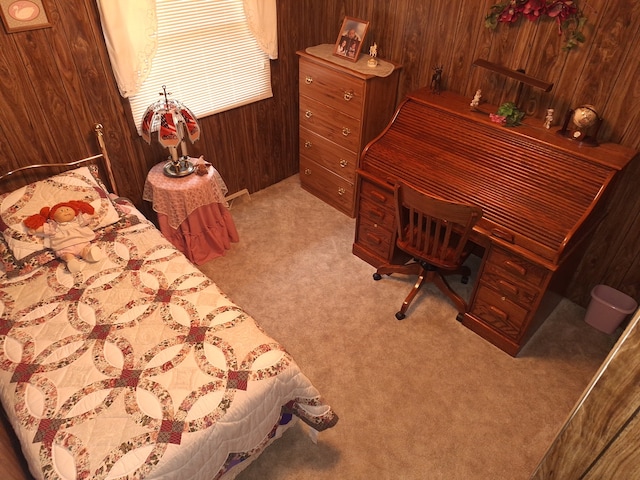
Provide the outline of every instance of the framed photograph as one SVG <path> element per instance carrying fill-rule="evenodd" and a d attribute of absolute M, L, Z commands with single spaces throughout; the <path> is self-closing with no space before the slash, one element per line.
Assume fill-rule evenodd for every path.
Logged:
<path fill-rule="evenodd" d="M 41 0 L 0 0 L 0 13 L 7 33 L 51 27 L 45 8 Z"/>
<path fill-rule="evenodd" d="M 351 61 L 356 62 L 363 45 L 364 38 L 370 22 L 350 17 L 345 17 L 339 34 L 335 46 L 333 54 L 337 56 Z"/>

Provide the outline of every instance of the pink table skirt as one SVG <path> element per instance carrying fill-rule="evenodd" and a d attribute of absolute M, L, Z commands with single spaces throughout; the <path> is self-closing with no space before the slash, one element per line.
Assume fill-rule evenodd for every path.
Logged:
<path fill-rule="evenodd" d="M 169 225 L 167 214 L 157 213 L 159 226 L 163 235 L 193 263 L 199 265 L 225 254 L 226 250 L 230 249 L 232 243 L 239 242 L 239 237 L 232 217 L 228 209 L 222 203 L 213 203 L 208 205 L 204 205 L 193 210 L 176 230 Z"/>

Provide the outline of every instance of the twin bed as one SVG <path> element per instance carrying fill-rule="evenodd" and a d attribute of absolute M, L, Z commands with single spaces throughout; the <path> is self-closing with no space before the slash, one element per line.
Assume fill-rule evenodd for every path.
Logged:
<path fill-rule="evenodd" d="M 0 177 L 0 247 L 0 399 L 34 478 L 232 479 L 295 421 L 302 420 L 316 432 L 334 426 L 337 417 L 283 347 L 265 333 L 259 325 L 176 250 L 129 201 L 118 197 L 104 147 L 102 154 L 59 166 L 68 169 L 36 181 L 34 175 L 43 168 L 25 168 Z M 21 221 L 48 205 L 80 199 L 95 207 L 90 223 L 104 257 L 96 263 L 84 263 L 80 272 L 71 273 L 40 237 L 29 234 Z M 17 188 L 13 180 L 25 175 L 29 183 Z M 8 179 L 11 191 L 1 190 Z"/>

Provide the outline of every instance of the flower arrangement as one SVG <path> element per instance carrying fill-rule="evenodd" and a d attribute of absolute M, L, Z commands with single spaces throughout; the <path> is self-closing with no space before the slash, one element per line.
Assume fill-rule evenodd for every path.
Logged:
<path fill-rule="evenodd" d="M 505 0 L 491 7 L 489 13 L 485 18 L 485 26 L 493 30 L 497 27 L 498 23 L 513 23 L 523 16 L 533 22 L 545 17 L 553 18 L 557 23 L 559 35 L 565 34 L 566 40 L 563 50 L 570 50 L 585 40 L 582 30 L 586 22 L 586 18 L 579 7 L 576 0 Z"/>
<path fill-rule="evenodd" d="M 499 107 L 496 114 L 489 114 L 491 121 L 502 125 L 511 126 L 515 126 L 519 125 L 521 121 L 525 114 L 517 108 L 514 102 L 506 102 Z"/>

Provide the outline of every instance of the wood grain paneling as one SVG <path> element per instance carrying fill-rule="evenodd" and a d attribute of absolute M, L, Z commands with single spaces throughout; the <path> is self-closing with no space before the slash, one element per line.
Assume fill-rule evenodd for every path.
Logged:
<path fill-rule="evenodd" d="M 484 58 L 555 84 L 549 93 L 524 88 L 522 96 L 527 113 L 541 118 L 547 108 L 555 108 L 558 122 L 569 107 L 592 102 L 605 119 L 601 132 L 603 137 L 636 149 L 640 148 L 640 3 L 621 0 L 582 0 L 589 22 L 586 29 L 587 42 L 571 52 L 564 52 L 554 21 L 518 22 L 488 32 L 483 19 L 494 0 L 449 0 L 445 1 L 401 0 L 382 2 L 374 0 L 278 0 L 279 59 L 271 62 L 273 98 L 201 119 L 203 136 L 190 150 L 192 155 L 203 155 L 219 169 L 232 193 L 245 188 L 253 193 L 298 172 L 298 132 L 297 50 L 320 43 L 334 43 L 345 14 L 371 21 L 363 52 L 373 40 L 378 44 L 380 56 L 403 65 L 398 98 L 429 83 L 435 64 L 444 65 L 444 87 L 471 97 L 479 87 L 488 103 L 497 104 L 513 98 L 517 83 L 472 65 L 473 59 Z M 160 147 L 146 145 L 138 136 L 127 101 L 119 96 L 102 36 L 95 0 L 44 0 L 53 27 L 10 34 L 0 27 L 0 150 L 2 171 L 31 163 L 76 159 L 97 151 L 92 131 L 96 121 L 105 124 L 105 139 L 121 190 L 148 215 L 154 214 L 141 197 L 146 171 L 167 155 Z M 611 214 L 597 231 L 569 287 L 569 298 L 586 306 L 592 285 L 606 283 L 640 299 L 640 254 L 636 245 L 640 227 L 640 205 L 640 193 L 634 184 L 640 169 L 636 160 L 621 179 L 611 204 Z"/>
<path fill-rule="evenodd" d="M 640 440 L 640 349 L 640 315 L 636 315 L 609 355 L 577 404 L 566 423 L 532 475 L 531 480 L 554 480 L 577 479 L 593 480 L 608 479 L 635 479 L 640 473 L 640 451 L 637 447 Z"/>
<path fill-rule="evenodd" d="M 594 104 L 605 120 L 601 129 L 601 137 L 640 150 L 640 86 L 639 5 L 630 5 L 620 0 L 592 0 L 581 2 L 589 21 L 585 30 L 587 42 L 570 52 L 562 51 L 563 42 L 553 21 L 545 20 L 534 23 L 522 20 L 513 25 L 501 25 L 493 32 L 484 27 L 484 17 L 495 0 L 471 1 L 423 2 L 412 0 L 379 3 L 372 0 L 325 1 L 328 13 L 342 7 L 341 13 L 371 20 L 367 41 L 377 41 L 382 56 L 404 65 L 399 96 L 429 84 L 434 64 L 444 64 L 444 87 L 471 97 L 479 87 L 488 102 L 496 104 L 514 99 L 517 83 L 471 65 L 474 59 L 481 58 L 515 69 L 522 68 L 527 74 L 555 84 L 549 93 L 524 87 L 521 104 L 528 114 L 542 119 L 547 108 L 555 108 L 556 124 L 560 123 L 567 109 L 585 103 Z M 589 302 L 591 288 L 598 283 L 606 283 L 640 300 L 640 252 L 636 244 L 640 233 L 640 194 L 635 185 L 639 174 L 640 160 L 635 160 L 623 175 L 611 200 L 610 214 L 599 227 L 573 277 L 567 296 L 585 307 Z M 329 35 L 321 42 L 334 42 L 333 36 Z"/>

